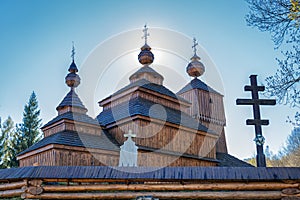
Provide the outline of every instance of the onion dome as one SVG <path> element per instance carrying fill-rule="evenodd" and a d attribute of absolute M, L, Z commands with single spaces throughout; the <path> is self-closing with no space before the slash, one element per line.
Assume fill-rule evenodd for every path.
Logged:
<path fill-rule="evenodd" d="M 72 56 L 72 62 L 68 70 L 70 73 L 65 77 L 65 81 L 68 86 L 72 88 L 71 89 L 75 88 L 80 84 L 80 80 L 81 80 L 79 76 L 79 75 L 75 74 L 78 72 L 78 69 L 74 61 L 75 51 L 74 44 L 72 48 L 72 53 L 71 58 Z"/>
<path fill-rule="evenodd" d="M 145 44 L 141 47 L 141 51 L 138 56 L 138 58 L 139 62 L 143 65 L 148 65 L 152 64 L 154 60 L 154 56 L 152 52 L 151 53 L 151 48 L 147 43 L 147 39 L 149 35 L 147 26 L 145 25 L 143 30 L 144 34 L 144 35 L 145 36 L 141 37 L 145 39 Z"/>
<path fill-rule="evenodd" d="M 71 72 L 65 77 L 65 81 L 68 86 L 72 88 L 76 88 L 80 83 L 80 79 L 79 75 L 76 74 L 78 71 L 77 67 L 74 61 L 74 59 L 70 66 L 68 71 Z"/>
<path fill-rule="evenodd" d="M 151 47 L 146 44 L 145 45 L 141 47 L 141 51 L 138 56 L 138 58 L 139 62 L 143 65 L 147 65 L 152 64 L 154 60 L 154 56 L 152 52 L 151 51 Z"/>
<path fill-rule="evenodd" d="M 198 77 L 204 74 L 205 70 L 205 67 L 201 61 L 200 63 L 200 58 L 197 54 L 196 52 L 197 52 L 196 46 L 198 45 L 195 38 L 193 40 L 194 43 L 192 47 L 194 50 L 194 55 L 191 59 L 191 61 L 188 65 L 186 69 L 187 72 L 189 76 L 194 77 Z"/>

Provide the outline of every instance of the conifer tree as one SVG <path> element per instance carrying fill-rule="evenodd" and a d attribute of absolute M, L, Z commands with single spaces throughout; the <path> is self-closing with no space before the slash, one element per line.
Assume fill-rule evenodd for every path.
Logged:
<path fill-rule="evenodd" d="M 39 129 L 41 125 L 41 120 L 39 116 L 40 115 L 40 111 L 38 107 L 38 102 L 36 96 L 34 92 L 32 92 L 32 93 L 27 104 L 25 105 L 23 115 L 23 122 L 17 126 L 17 131 L 18 135 L 22 136 L 21 148 L 20 151 L 22 151 L 28 148 L 40 140 L 42 136 L 40 131 Z"/>
<path fill-rule="evenodd" d="M 1 128 L 1 136 L 0 141 L 1 149 L 0 153 L 1 157 L 1 161 L 0 168 L 7 168 L 12 167 L 13 164 L 11 163 L 13 155 L 11 139 L 13 136 L 15 131 L 14 127 L 14 123 L 11 117 L 9 116 L 3 123 L 2 127 Z"/>

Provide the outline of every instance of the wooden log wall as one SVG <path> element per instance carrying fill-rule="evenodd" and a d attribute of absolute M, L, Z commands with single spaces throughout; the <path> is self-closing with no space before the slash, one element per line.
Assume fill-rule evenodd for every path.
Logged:
<path fill-rule="evenodd" d="M 192 132 L 178 127 L 174 127 L 163 124 L 159 124 L 159 122 L 152 122 L 140 119 L 136 119 L 138 120 L 131 121 L 125 124 L 121 124 L 108 130 L 116 139 L 122 145 L 126 139 L 123 134 L 131 130 L 138 136 L 133 139 L 138 146 L 143 146 L 155 149 L 161 149 L 165 150 L 179 153 L 183 154 L 184 153 L 196 156 L 211 158 L 216 158 L 216 152 L 215 145 L 217 140 L 217 136 L 213 137 L 208 134 L 204 132 L 198 131 Z"/>
<path fill-rule="evenodd" d="M 194 158 L 183 157 L 179 157 L 179 155 L 170 155 L 164 154 L 157 152 L 152 152 L 141 150 L 139 150 L 138 159 L 138 166 L 143 166 L 160 167 L 169 166 L 167 167 L 184 166 L 208 166 L 212 167 L 217 165 L 217 162 L 216 162 L 201 160 Z"/>
<path fill-rule="evenodd" d="M 210 122 L 224 126 L 226 122 L 224 109 L 223 98 L 222 96 L 217 94 L 197 89 L 194 89 L 179 95 L 192 103 L 192 106 L 186 109 L 184 109 L 184 111 L 193 117 L 197 118 L 202 121 L 205 121 Z"/>
<path fill-rule="evenodd" d="M 87 123 L 76 122 L 68 120 L 62 120 L 50 126 L 43 129 L 44 137 L 47 137 L 53 134 L 64 131 L 74 131 L 89 134 L 95 135 L 99 135 L 101 134 L 101 130 L 100 125 L 87 124 Z"/>
<path fill-rule="evenodd" d="M 20 160 L 20 167 L 27 166 L 106 166 L 104 165 L 111 166 L 118 166 L 119 158 L 119 152 L 110 151 L 106 150 L 102 150 L 88 149 L 80 147 L 75 147 L 60 145 L 56 145 L 49 150 L 38 152 L 31 156 L 25 157 Z"/>
<path fill-rule="evenodd" d="M 66 149 L 56 149 L 54 150 L 55 162 L 55 166 L 105 166 L 107 165 L 112 166 L 116 166 L 118 165 L 119 157 L 119 152 L 107 152 L 109 151 L 101 152 L 90 152 L 89 150 L 81 151 L 77 151 L 74 149 L 64 150 Z"/>
<path fill-rule="evenodd" d="M 85 109 L 75 107 L 65 106 L 64 108 L 60 108 L 58 111 L 58 115 L 59 115 L 63 114 L 67 112 L 71 112 L 84 114 L 88 111 Z"/>
<path fill-rule="evenodd" d="M 20 167 L 27 166 L 41 165 L 50 166 L 54 166 L 55 164 L 55 157 L 54 150 L 50 150 L 52 149 L 48 150 L 47 150 L 25 158 L 20 159 L 19 161 L 19 165 Z"/>
<path fill-rule="evenodd" d="M 10 183 L 0 182 L 0 198 L 20 197 L 24 199 L 136 199 L 137 197 L 150 196 L 154 198 L 165 199 L 246 199 L 257 199 L 300 200 L 300 181 L 283 182 L 279 181 L 259 182 L 241 182 L 225 181 L 207 182 L 203 181 L 199 182 L 184 182 L 176 180 L 170 180 L 166 182 L 158 180 L 153 180 L 153 182 L 145 181 L 124 184 L 124 182 L 114 181 L 114 183 L 106 182 L 100 182 L 96 179 L 79 180 L 73 179 L 71 183 L 69 180 L 46 179 L 38 179 L 15 181 Z"/>

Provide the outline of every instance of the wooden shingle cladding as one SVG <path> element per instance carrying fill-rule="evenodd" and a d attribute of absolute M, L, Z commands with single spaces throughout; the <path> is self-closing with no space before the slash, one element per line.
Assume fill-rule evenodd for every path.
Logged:
<path fill-rule="evenodd" d="M 43 128 L 44 137 L 47 137 L 53 134 L 64 131 L 74 131 L 82 133 L 83 132 L 88 133 L 86 134 L 99 135 L 100 137 L 101 132 L 101 128 L 99 125 L 84 123 L 83 122 L 66 119 L 61 119 L 61 120 L 54 123 L 48 126 Z"/>
<path fill-rule="evenodd" d="M 215 144 L 218 138 L 216 135 L 180 126 L 141 116 L 136 116 L 136 117 L 119 122 L 113 124 L 109 127 L 108 131 L 116 140 L 119 144 L 123 144 L 126 139 L 123 135 L 130 130 L 137 134 L 137 137 L 133 139 L 138 146 L 143 146 L 156 149 L 162 149 L 183 154 L 185 153 L 201 157 L 216 158 L 216 153 Z"/>
<path fill-rule="evenodd" d="M 209 129 L 214 131 L 219 137 L 216 147 L 218 152 L 228 153 L 225 134 L 225 130 L 224 128 L 226 124 L 225 112 L 224 108 L 223 97 L 220 93 L 211 88 L 199 79 L 195 78 L 188 84 L 176 94 L 191 102 L 191 106 L 182 110 L 187 113 L 194 118 L 198 120 L 205 126 Z"/>
<path fill-rule="evenodd" d="M 85 114 L 72 112 L 67 112 L 62 114 L 61 114 L 51 120 L 41 128 L 44 134 L 44 137 L 47 137 L 53 134 L 63 131 L 71 131 L 84 132 L 88 134 L 98 135 L 101 134 L 101 128 L 97 120 L 94 119 Z"/>
<path fill-rule="evenodd" d="M 168 166 L 170 167 L 183 166 L 181 167 L 188 166 L 218 166 L 218 160 L 214 159 L 203 158 L 196 156 L 191 156 L 186 154 L 175 152 L 170 152 L 163 149 L 154 150 L 147 150 L 150 148 L 146 147 L 148 148 L 139 147 L 138 162 L 138 166 L 145 167 L 145 166 L 154 167 L 164 167 Z"/>
<path fill-rule="evenodd" d="M 197 89 L 193 89 L 186 92 L 179 94 L 182 97 L 191 102 L 191 106 L 188 108 L 184 109 L 184 111 L 194 118 L 197 118 L 202 121 L 217 124 L 223 127 L 226 123 L 224 108 L 223 101 L 223 97 L 220 95 L 215 93 L 211 93 L 207 91 Z"/>
<path fill-rule="evenodd" d="M 161 121 L 140 116 L 136 116 L 135 118 L 128 119 L 110 126 L 108 131 L 119 144 L 123 144 L 126 138 L 124 138 L 124 134 L 131 130 L 138 135 L 133 139 L 139 147 L 138 162 L 138 166 L 212 166 L 217 166 L 218 162 L 216 158 L 216 148 L 215 144 L 218 137 L 215 135 L 211 135 L 202 131 L 197 131 L 188 128 L 175 126 L 174 124 L 161 122 Z"/>
<path fill-rule="evenodd" d="M 119 151 L 111 151 L 99 149 L 86 148 L 82 147 L 69 146 L 56 144 L 50 144 L 43 147 L 29 152 L 22 155 L 17 158 L 21 161 L 19 163 L 20 167 L 27 166 L 32 166 L 36 165 L 45 166 L 103 166 L 107 165 L 112 166 L 118 166 L 119 155 Z"/>
<path fill-rule="evenodd" d="M 154 83 L 147 80 L 139 78 L 133 81 L 127 86 L 114 93 L 114 94 L 99 102 L 99 105 L 103 107 L 103 111 L 99 114 L 97 118 L 101 126 L 105 128 L 119 144 L 123 144 L 126 139 L 123 135 L 131 129 L 137 136 L 134 140 L 138 146 L 150 149 L 161 149 L 166 151 L 160 151 L 148 153 L 139 150 L 139 166 L 163 166 L 167 165 L 178 166 L 202 166 L 216 166 L 216 149 L 215 145 L 219 136 L 181 110 L 188 109 L 191 104 L 186 100 L 176 95 L 163 86 Z M 184 157 L 183 154 L 195 156 L 194 158 L 188 157 Z M 176 152 L 176 156 L 166 152 Z M 210 158 L 207 160 L 200 158 Z"/>

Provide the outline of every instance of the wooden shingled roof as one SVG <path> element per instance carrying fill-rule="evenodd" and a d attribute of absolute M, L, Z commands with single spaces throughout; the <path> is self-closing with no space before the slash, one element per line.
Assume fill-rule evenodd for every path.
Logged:
<path fill-rule="evenodd" d="M 164 86 L 158 84 L 152 83 L 149 81 L 145 79 L 141 79 L 137 81 L 132 83 L 122 88 L 102 101 L 103 101 L 123 92 L 130 89 L 135 87 L 139 87 L 147 89 L 151 91 L 156 92 L 160 94 L 165 95 L 172 98 L 177 99 L 183 102 L 190 104 L 190 102 L 183 98 L 175 94 Z"/>
<path fill-rule="evenodd" d="M 152 107 L 156 104 L 153 102 L 139 97 L 130 100 L 130 101 L 118 105 L 112 108 L 105 110 L 98 115 L 97 118 L 101 126 L 106 126 L 119 120 L 137 115 L 145 116 L 165 121 L 182 126 L 214 134 L 214 132 L 210 130 L 206 127 L 185 113 L 165 106 L 160 105 L 165 109 L 166 113 L 162 112 L 159 107 Z M 149 112 L 151 108 L 151 113 Z"/>
<path fill-rule="evenodd" d="M 199 79 L 197 78 L 195 78 L 185 86 L 179 91 L 177 93 L 178 95 L 186 92 L 193 89 L 200 89 L 205 91 L 210 92 L 221 95 L 220 93 L 215 90 Z"/>
<path fill-rule="evenodd" d="M 147 167 L 117 167 L 95 166 L 39 166 L 35 167 L 26 167 L 6 169 L 0 169 L 0 180 L 35 179 L 90 179 L 115 180 L 134 181 L 149 180 L 153 181 L 157 180 L 162 181 L 174 180 L 191 181 L 208 180 L 221 181 L 253 181 L 296 180 L 300 180 L 300 168 L 289 168 L 285 167 L 279 168 L 268 168 L 234 167 L 167 167 L 163 168 Z"/>
<path fill-rule="evenodd" d="M 57 116 L 51 120 L 42 127 L 42 129 L 63 119 L 66 119 L 74 121 L 75 123 L 77 122 L 81 122 L 95 125 L 99 125 L 98 121 L 97 120 L 92 118 L 85 114 L 79 113 L 69 112 L 67 112 Z"/>
<path fill-rule="evenodd" d="M 65 106 L 69 106 L 76 107 L 87 110 L 83 104 L 79 97 L 76 93 L 74 89 L 70 90 L 61 102 L 57 107 L 56 109 L 58 110 L 58 109 L 63 107 Z"/>
<path fill-rule="evenodd" d="M 44 138 L 27 149 L 17 155 L 19 156 L 31 151 L 41 148 L 50 144 L 57 144 L 71 146 L 100 149 L 116 151 L 119 151 L 119 144 L 108 134 L 104 131 L 102 131 L 102 133 L 98 135 L 94 135 L 82 133 L 80 133 L 73 131 L 65 131 L 57 133 Z"/>

